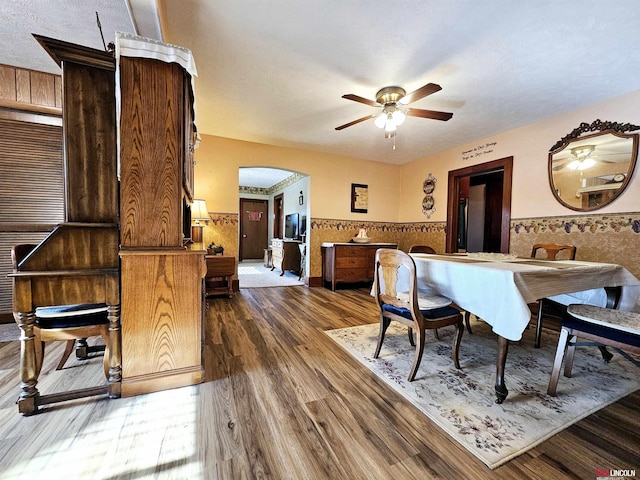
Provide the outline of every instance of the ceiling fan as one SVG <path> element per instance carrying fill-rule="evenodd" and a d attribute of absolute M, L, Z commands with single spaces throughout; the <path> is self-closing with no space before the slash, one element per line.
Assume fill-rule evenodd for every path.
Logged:
<path fill-rule="evenodd" d="M 559 162 L 554 162 L 553 171 L 557 171 L 568 167 L 571 170 L 578 170 L 580 171 L 585 170 L 593 166 L 598 162 L 607 163 L 615 163 L 617 162 L 602 158 L 604 154 L 600 151 L 597 157 L 592 155 L 596 149 L 596 145 L 584 145 L 579 147 L 575 147 L 570 149 L 571 156 Z M 612 156 L 616 154 L 608 154 Z"/>
<path fill-rule="evenodd" d="M 404 122 L 406 116 L 412 116 L 447 121 L 452 117 L 453 113 L 422 109 L 410 108 L 407 105 L 442 89 L 438 84 L 429 83 L 408 94 L 403 88 L 396 86 L 384 87 L 377 92 L 375 101 L 352 94 L 342 95 L 343 98 L 379 108 L 379 111 L 337 127 L 336 130 L 341 130 L 369 119 L 375 118 L 375 125 L 385 129 L 385 138 L 394 138 L 397 126 Z"/>

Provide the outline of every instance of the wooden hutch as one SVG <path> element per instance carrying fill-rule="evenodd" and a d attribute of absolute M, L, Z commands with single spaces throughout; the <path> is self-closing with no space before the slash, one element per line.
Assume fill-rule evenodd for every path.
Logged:
<path fill-rule="evenodd" d="M 107 302 L 120 309 L 116 327 L 121 327 L 121 372 L 113 371 L 114 387 L 110 389 L 111 396 L 129 396 L 199 383 L 203 381 L 202 352 L 203 279 L 206 272 L 205 251 L 201 245 L 186 247 L 184 232 L 190 229 L 190 205 L 193 199 L 193 154 L 195 135 L 191 76 L 195 74 L 195 64 L 189 50 L 129 35 L 117 34 L 115 54 L 39 36 L 35 37 L 63 69 L 63 130 L 65 149 L 65 173 L 66 223 L 58 227 L 65 230 L 67 245 L 74 248 L 66 251 L 60 269 L 90 268 L 100 268 L 115 272 L 120 281 L 120 296 Z M 36 249 L 44 256 L 49 236 Z M 59 245 L 48 254 L 61 255 Z M 72 255 L 87 260 L 79 263 Z"/>
<path fill-rule="evenodd" d="M 196 248 L 185 248 L 185 216 L 190 217 L 186 206 L 193 202 L 193 151 L 195 147 L 192 77 L 196 67 L 189 50 L 144 39 L 120 33 L 116 38 L 120 91 L 120 246 L 121 268 L 123 396 L 200 383 L 204 374 L 201 360 L 202 338 L 202 283 L 206 272 L 205 251 L 199 243 Z"/>

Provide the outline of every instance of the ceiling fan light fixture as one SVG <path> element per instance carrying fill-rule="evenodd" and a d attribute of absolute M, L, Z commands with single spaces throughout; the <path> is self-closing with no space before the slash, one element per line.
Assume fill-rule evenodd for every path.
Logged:
<path fill-rule="evenodd" d="M 576 159 L 578 160 L 574 160 L 567 165 L 568 168 L 572 170 L 584 170 L 589 168 L 595 165 L 596 161 L 593 159 L 588 157 L 582 160 Z"/>
<path fill-rule="evenodd" d="M 385 112 L 383 111 L 375 118 L 374 122 L 377 127 L 381 129 L 384 128 L 386 123 L 387 119 Z"/>
<path fill-rule="evenodd" d="M 405 120 L 406 118 L 406 114 L 401 110 L 397 108 L 393 111 L 392 115 L 393 121 L 394 121 L 396 126 L 400 126 Z"/>
<path fill-rule="evenodd" d="M 396 124 L 392 113 L 387 113 L 387 116 L 385 126 L 385 132 L 395 132 L 396 128 Z"/>
<path fill-rule="evenodd" d="M 571 154 L 575 159 L 568 164 L 567 167 L 572 170 L 584 170 L 589 168 L 595 165 L 596 161 L 589 156 L 595 151 L 596 145 L 582 145 L 584 146 L 575 147 L 570 150 Z"/>
<path fill-rule="evenodd" d="M 595 145 L 586 145 L 582 146 L 573 148 L 570 150 L 572 155 L 576 157 L 579 160 L 588 157 L 593 153 L 595 149 Z"/>

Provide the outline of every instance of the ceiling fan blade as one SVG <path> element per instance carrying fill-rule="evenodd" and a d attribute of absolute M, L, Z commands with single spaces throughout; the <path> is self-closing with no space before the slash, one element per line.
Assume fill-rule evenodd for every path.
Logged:
<path fill-rule="evenodd" d="M 434 93 L 442 89 L 440 85 L 429 83 L 418 89 L 406 95 L 398 101 L 403 104 L 409 104 Z"/>
<path fill-rule="evenodd" d="M 339 126 L 334 129 L 338 130 L 341 130 L 348 127 L 375 117 L 377 116 L 377 114 L 373 114 L 358 119 L 343 125 Z"/>
<path fill-rule="evenodd" d="M 557 159 L 552 162 L 553 168 L 552 166 L 553 171 L 561 170 L 562 169 L 566 167 L 572 160 L 571 158 L 567 158 L 565 159 Z"/>
<path fill-rule="evenodd" d="M 376 107 L 381 105 L 381 104 L 373 100 L 367 99 L 354 94 L 346 94 L 341 97 L 347 99 L 368 105 Z"/>
<path fill-rule="evenodd" d="M 414 116 L 424 118 L 434 119 L 438 120 L 447 121 L 453 116 L 453 113 L 436 111 L 430 110 L 418 109 L 410 108 L 405 113 L 409 116 Z"/>

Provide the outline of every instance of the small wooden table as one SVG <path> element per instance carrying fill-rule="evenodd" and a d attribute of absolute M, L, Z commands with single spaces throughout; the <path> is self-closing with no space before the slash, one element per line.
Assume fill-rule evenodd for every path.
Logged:
<path fill-rule="evenodd" d="M 205 295 L 227 294 L 230 299 L 232 296 L 232 278 L 235 273 L 236 265 L 236 261 L 235 256 L 227 255 L 205 255 L 207 270 L 205 280 Z"/>

